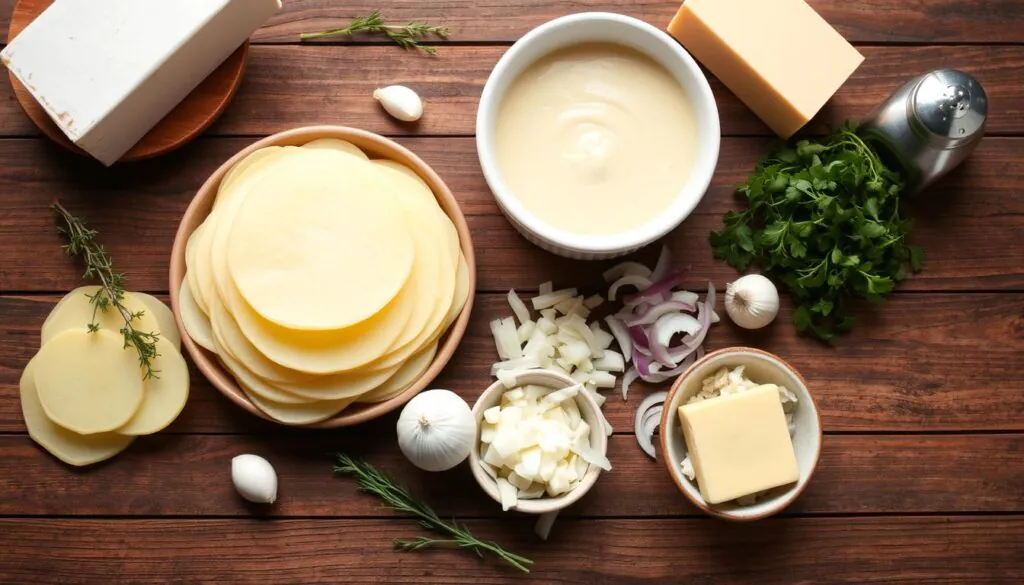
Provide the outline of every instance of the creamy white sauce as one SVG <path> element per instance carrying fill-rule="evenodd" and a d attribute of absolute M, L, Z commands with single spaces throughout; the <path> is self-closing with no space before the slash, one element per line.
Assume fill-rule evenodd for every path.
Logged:
<path fill-rule="evenodd" d="M 666 210 L 684 187 L 696 158 L 698 134 L 694 111 L 683 88 L 665 68 L 637 50 L 610 43 L 577 45 L 556 51 L 532 64 L 511 84 L 500 105 L 496 131 L 496 156 L 501 175 L 514 197 L 536 217 L 555 228 L 578 235 L 606 235 L 623 233 L 642 226 Z"/>

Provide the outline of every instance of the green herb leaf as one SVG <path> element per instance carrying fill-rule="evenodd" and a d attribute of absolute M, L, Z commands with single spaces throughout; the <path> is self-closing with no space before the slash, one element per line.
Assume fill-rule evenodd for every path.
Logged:
<path fill-rule="evenodd" d="M 898 194 L 904 189 L 901 180 L 858 135 L 850 123 L 823 140 L 802 140 L 769 153 L 744 184 L 737 186 L 748 202 L 747 210 L 727 212 L 721 229 L 709 235 L 714 255 L 741 271 L 756 263 L 765 274 L 789 290 L 799 300 L 793 316 L 797 329 L 825 340 L 852 327 L 853 320 L 848 313 L 849 298 L 884 299 L 908 272 L 922 269 L 924 252 L 918 247 L 904 244 L 911 225 L 900 217 Z"/>

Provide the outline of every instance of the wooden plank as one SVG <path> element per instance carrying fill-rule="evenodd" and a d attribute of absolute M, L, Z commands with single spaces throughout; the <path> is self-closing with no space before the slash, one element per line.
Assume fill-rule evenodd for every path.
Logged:
<path fill-rule="evenodd" d="M 80 283 L 80 269 L 64 255 L 47 206 L 59 196 L 70 209 L 89 218 L 134 289 L 166 291 L 169 253 L 181 216 L 195 192 L 216 167 L 252 140 L 238 139 L 203 139 L 164 159 L 105 169 L 40 141 L 0 140 L 0 263 L 0 291 L 67 291 Z M 1024 250 L 1018 239 L 1024 217 L 1024 199 L 1017 196 L 1024 186 L 1019 154 L 1024 148 L 1024 139 L 988 138 L 962 167 L 919 198 L 912 214 L 917 220 L 912 240 L 926 248 L 926 269 L 902 285 L 900 290 L 1024 290 Z M 535 289 L 538 283 L 552 278 L 563 284 L 599 288 L 601 271 L 610 264 L 573 261 L 548 254 L 523 240 L 499 213 L 480 170 L 472 138 L 404 138 L 398 140 L 418 153 L 447 181 L 469 218 L 478 253 L 478 285 L 480 290 Z M 734 138 L 723 140 L 719 165 L 710 190 L 692 216 L 668 237 L 677 266 L 690 266 L 693 275 L 723 284 L 736 277 L 733 269 L 711 257 L 706 234 L 721 225 L 721 214 L 740 205 L 732 194 L 733 185 L 746 177 L 769 143 L 764 139 Z M 651 246 L 636 257 L 653 264 L 659 246 Z"/>
<path fill-rule="evenodd" d="M 409 54 L 390 46 L 257 46 L 252 49 L 247 73 L 237 96 L 221 120 L 208 131 L 212 135 L 263 135 L 302 125 L 340 123 L 390 135 L 424 134 L 473 135 L 478 98 L 488 75 L 505 48 L 489 46 L 449 47 L 435 57 Z M 924 47 L 862 47 L 866 61 L 807 129 L 818 133 L 849 118 L 862 118 L 910 77 L 941 67 L 955 67 L 974 73 L 985 86 L 991 103 L 988 133 L 1024 133 L 1024 77 L 1018 74 L 1024 66 L 1024 46 L 928 46 Z M 414 87 L 426 100 L 426 114 L 418 124 L 406 125 L 390 120 L 371 96 L 373 88 L 397 82 Z M 712 87 L 717 99 L 724 135 L 770 135 L 766 127 L 734 96 L 713 79 Z M 37 135 L 10 94 L 10 85 L 0 82 L 0 136 Z"/>
<path fill-rule="evenodd" d="M 1024 293 L 995 294 L 928 294 L 898 295 L 871 316 L 861 313 L 860 326 L 833 347 L 795 336 L 787 301 L 776 325 L 759 332 L 741 331 L 727 323 L 714 328 L 706 345 L 710 349 L 740 345 L 768 348 L 791 362 L 804 375 L 816 397 L 826 431 L 911 431 L 990 430 L 1024 431 L 1024 395 L 1019 391 L 1024 381 L 1018 365 L 1024 360 L 1024 338 L 1021 334 Z M 38 329 L 55 298 L 0 297 L 0 431 L 23 431 L 16 387 L 22 369 L 38 347 Z M 487 321 L 511 314 L 502 294 L 479 294 L 470 326 L 451 363 L 433 386 L 454 389 L 471 402 L 492 382 L 488 368 L 497 358 Z M 272 426 L 240 411 L 196 374 L 190 402 L 172 429 L 176 432 L 266 432 Z M 633 426 L 633 415 L 640 399 L 654 388 L 638 384 L 624 403 L 614 391 L 604 407 L 613 428 L 628 433 Z M 383 430 L 393 423 L 393 415 L 381 421 Z"/>
<path fill-rule="evenodd" d="M 390 2 L 315 0 L 293 0 L 285 3 L 285 8 L 254 36 L 255 42 L 266 43 L 296 42 L 299 33 L 344 27 L 354 18 L 380 8 L 388 21 L 403 22 L 414 20 L 449 26 L 455 41 L 495 41 L 512 42 L 542 22 L 573 12 L 596 11 L 618 12 L 642 19 L 660 28 L 666 26 L 681 4 L 680 0 L 642 0 L 626 3 L 614 0 L 577 0 L 568 5 L 546 0 L 517 0 L 495 3 L 482 3 L 471 0 L 444 0 L 427 3 L 406 1 Z M 809 0 L 809 4 L 849 40 L 858 42 L 1024 42 L 1024 30 L 1012 24 L 1024 18 L 1024 7 L 1012 0 L 992 0 L 966 5 L 956 0 L 931 0 L 927 2 L 901 2 L 897 0 L 869 0 L 858 2 L 847 2 L 840 0 Z"/>
<path fill-rule="evenodd" d="M 268 514 L 278 517 L 342 516 L 347 517 L 381 516 L 379 501 L 356 492 L 354 481 L 331 478 L 332 452 L 359 454 L 423 496 L 441 515 L 501 517 L 500 507 L 477 488 L 466 464 L 440 475 L 416 471 L 403 457 L 389 431 L 369 440 L 363 433 L 343 432 L 331 437 L 307 434 L 292 437 L 163 435 L 141 439 L 121 456 L 88 472 L 69 474 L 67 468 L 30 442 L 26 436 L 0 436 L 0 460 L 18 472 L 0 475 L 0 492 L 19 496 L 0 500 L 0 515 L 37 516 L 248 516 L 252 511 L 226 480 L 233 455 L 256 452 L 272 461 L 278 474 L 281 496 Z M 861 436 L 853 435 L 827 436 L 824 451 L 812 483 L 786 514 L 880 513 L 987 513 L 1024 511 L 1024 493 L 1014 487 L 1024 482 L 1024 435 Z M 563 513 L 564 517 L 632 517 L 701 514 L 677 490 L 660 463 L 646 458 L 630 435 L 614 435 L 608 448 L 613 470 L 604 474 L 586 498 Z M 155 485 L 160 485 L 161 497 L 152 497 Z"/>
<path fill-rule="evenodd" d="M 711 519 L 559 521 L 548 543 L 533 536 L 529 522 L 469 521 L 468 526 L 479 537 L 498 540 L 502 546 L 535 560 L 533 574 L 526 575 L 456 550 L 403 553 L 391 551 L 391 540 L 417 535 L 416 524 L 402 520 L 102 520 L 16 519 L 0 521 L 0 575 L 19 585 L 54 583 L 70 585 L 106 582 L 257 585 L 283 581 L 306 584 L 371 583 L 559 583 L 599 582 L 603 584 L 682 582 L 731 583 L 752 579 L 761 584 L 881 582 L 906 585 L 943 584 L 1011 585 L 1024 579 L 1019 543 L 1024 539 L 1024 519 L 1018 516 L 782 519 L 734 525 Z"/>
<path fill-rule="evenodd" d="M 453 40 L 512 42 L 540 23 L 572 12 L 595 11 L 611 11 L 637 17 L 663 29 L 679 7 L 679 0 L 642 0 L 626 4 L 613 0 L 577 0 L 568 6 L 544 0 L 518 0 L 484 5 L 473 0 L 445 0 L 426 3 L 405 0 L 374 2 L 363 0 L 340 2 L 333 0 L 288 0 L 281 11 L 252 37 L 256 43 L 295 43 L 300 33 L 345 26 L 354 18 L 380 8 L 389 22 L 422 21 L 451 27 Z M 866 0 L 854 3 L 837 0 L 808 0 L 810 4 L 851 42 L 931 42 L 954 43 L 997 42 L 1024 42 L 1024 30 L 1014 24 L 1024 19 L 1024 8 L 1013 0 L 990 0 L 966 4 L 957 0 L 931 0 L 927 2 L 901 2 L 897 0 Z M 0 43 L 4 42 L 15 0 L 0 0 Z M 373 42 L 374 37 L 352 39 L 356 42 Z"/>

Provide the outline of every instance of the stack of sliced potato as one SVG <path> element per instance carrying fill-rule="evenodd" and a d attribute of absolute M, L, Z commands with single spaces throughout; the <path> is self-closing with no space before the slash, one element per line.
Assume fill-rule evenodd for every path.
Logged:
<path fill-rule="evenodd" d="M 353 403 L 384 401 L 406 390 L 430 366 L 441 336 L 459 314 L 469 294 L 467 266 L 454 225 L 440 207 L 428 185 L 413 171 L 390 160 L 371 160 L 350 142 L 323 138 L 301 146 L 260 148 L 238 163 L 222 179 L 211 214 L 189 237 L 186 252 L 187 272 L 180 291 L 180 316 L 191 339 L 216 355 L 254 405 L 270 417 L 285 424 L 308 424 L 331 418 Z"/>
<path fill-rule="evenodd" d="M 171 310 L 158 299 L 143 293 L 126 293 L 123 302 L 128 310 L 142 315 L 132 321 L 137 331 L 158 333 L 157 356 L 151 361 L 157 377 L 144 379 L 135 348 L 126 348 L 120 330 L 124 325 L 123 316 L 113 308 L 95 313 L 89 298 L 100 290 L 97 285 L 72 290 L 54 308 L 42 326 L 40 349 L 23 371 L 20 384 L 22 410 L 30 437 L 57 458 L 71 465 L 82 466 L 105 460 L 121 452 L 138 436 L 158 432 L 174 421 L 184 408 L 189 392 L 189 370 L 180 353 L 180 341 Z M 100 330 L 91 333 L 87 326 L 95 320 Z"/>

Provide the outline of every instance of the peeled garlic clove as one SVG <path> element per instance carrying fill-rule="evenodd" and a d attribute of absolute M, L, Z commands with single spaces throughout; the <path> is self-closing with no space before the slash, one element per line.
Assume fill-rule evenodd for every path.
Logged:
<path fill-rule="evenodd" d="M 250 454 L 243 454 L 233 458 L 231 472 L 233 484 L 240 495 L 246 500 L 256 503 L 271 504 L 276 500 L 278 481 L 275 470 L 267 460 L 259 456 Z"/>
<path fill-rule="evenodd" d="M 374 90 L 373 97 L 379 101 L 384 109 L 392 116 L 401 121 L 410 122 L 416 121 L 422 116 L 423 110 L 422 100 L 415 92 L 407 87 L 399 85 L 394 85 Z"/>

